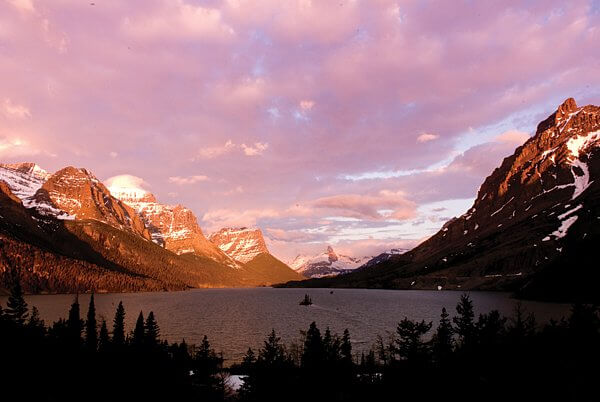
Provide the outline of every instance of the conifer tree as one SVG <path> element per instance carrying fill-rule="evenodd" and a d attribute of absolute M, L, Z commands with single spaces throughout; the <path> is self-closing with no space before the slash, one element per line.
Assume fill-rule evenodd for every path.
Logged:
<path fill-rule="evenodd" d="M 254 364 L 256 361 L 256 357 L 254 352 L 252 348 L 248 348 L 248 349 L 242 360 L 242 367 L 247 370 L 252 368 Z"/>
<path fill-rule="evenodd" d="M 422 337 L 432 328 L 432 323 L 426 323 L 423 319 L 421 322 L 409 320 L 406 316 L 397 326 L 396 333 L 398 336 L 393 345 L 393 349 L 394 353 L 399 355 L 402 360 L 407 360 L 415 363 L 419 363 L 425 361 L 427 350 L 427 345 L 423 342 Z"/>
<path fill-rule="evenodd" d="M 306 335 L 304 346 L 304 350 L 302 355 L 301 362 L 303 368 L 312 369 L 320 368 L 325 359 L 325 351 L 322 338 L 319 330 L 314 320 L 310 325 Z"/>
<path fill-rule="evenodd" d="M 67 327 L 68 337 L 71 344 L 75 346 L 79 346 L 81 342 L 81 334 L 83 330 L 83 321 L 80 317 L 80 307 L 78 299 L 78 295 L 76 295 L 69 311 L 68 318 L 66 323 Z"/>
<path fill-rule="evenodd" d="M 151 310 L 146 320 L 144 328 L 145 330 L 145 339 L 146 343 L 153 346 L 158 344 L 158 339 L 160 334 L 160 330 L 156 320 L 155 319 L 154 314 Z"/>
<path fill-rule="evenodd" d="M 17 274 L 13 274 L 14 279 L 13 284 L 10 295 L 7 302 L 7 308 L 5 312 L 7 318 L 19 325 L 24 325 L 28 316 L 28 306 L 24 298 L 22 288 Z"/>
<path fill-rule="evenodd" d="M 474 316 L 473 303 L 468 294 L 462 294 L 459 302 L 456 307 L 457 316 L 453 317 L 453 321 L 456 327 L 456 332 L 459 338 L 461 347 L 468 348 L 473 345 L 475 338 L 475 331 Z"/>
<path fill-rule="evenodd" d="M 348 365 L 352 365 L 353 360 L 352 359 L 352 347 L 351 343 L 349 330 L 346 328 L 343 333 L 340 349 L 342 361 Z"/>
<path fill-rule="evenodd" d="M 45 324 L 43 320 L 40 318 L 39 311 L 37 307 L 33 306 L 31 312 L 27 325 L 32 328 L 36 328 L 41 329 L 45 328 Z"/>
<path fill-rule="evenodd" d="M 92 292 L 90 299 L 87 315 L 85 330 L 85 335 L 86 345 L 88 349 L 92 351 L 96 351 L 98 344 L 97 325 L 95 303 L 94 299 L 94 295 Z"/>
<path fill-rule="evenodd" d="M 451 355 L 453 348 L 453 329 L 449 317 L 445 307 L 441 311 L 440 321 L 432 340 L 434 358 L 438 363 L 442 364 L 446 362 Z"/>
<path fill-rule="evenodd" d="M 143 313 L 141 310 L 140 312 L 137 319 L 135 327 L 133 331 L 131 342 L 135 345 L 138 346 L 142 345 L 144 342 L 145 335 L 144 320 Z"/>
<path fill-rule="evenodd" d="M 102 322 L 100 327 L 98 343 L 98 350 L 102 352 L 107 351 L 109 347 L 110 341 L 109 335 L 106 323 L 106 320 L 102 319 Z"/>
<path fill-rule="evenodd" d="M 273 329 L 267 339 L 264 343 L 264 347 L 259 351 L 259 356 L 257 361 L 262 365 L 268 367 L 273 367 L 282 366 L 285 362 L 285 350 L 281 342 L 281 338 L 277 336 L 275 330 Z"/>
<path fill-rule="evenodd" d="M 125 329 L 124 325 L 125 315 L 125 310 L 121 301 L 118 306 L 115 315 L 113 322 L 113 326 L 112 343 L 118 347 L 124 345 L 125 341 Z"/>

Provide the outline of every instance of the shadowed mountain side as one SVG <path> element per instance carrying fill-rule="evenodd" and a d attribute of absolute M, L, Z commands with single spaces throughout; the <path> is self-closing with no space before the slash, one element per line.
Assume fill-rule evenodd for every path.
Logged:
<path fill-rule="evenodd" d="M 270 254 L 268 253 L 261 253 L 243 266 L 242 270 L 247 276 L 248 283 L 261 286 L 267 286 L 292 280 L 302 280 L 304 277 L 293 270 L 285 264 Z"/>
<path fill-rule="evenodd" d="M 596 246 L 600 238 L 600 229 L 597 223 L 600 218 L 600 154 L 596 151 L 600 143 L 600 108 L 593 106 L 577 107 L 574 100 L 568 99 L 549 117 L 539 125 L 536 134 L 504 161 L 484 182 L 472 207 L 463 215 L 447 222 L 440 231 L 406 254 L 393 256 L 389 259 L 341 277 L 290 283 L 285 286 L 322 287 L 364 287 L 410 289 L 472 289 L 513 291 L 523 297 L 560 300 L 596 300 L 600 297 L 595 287 L 600 277 L 597 265 L 599 255 Z"/>

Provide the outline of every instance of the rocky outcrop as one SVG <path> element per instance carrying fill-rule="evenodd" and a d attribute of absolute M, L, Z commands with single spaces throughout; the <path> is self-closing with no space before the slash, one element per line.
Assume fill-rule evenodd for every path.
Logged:
<path fill-rule="evenodd" d="M 222 251 L 235 260 L 242 263 L 246 263 L 263 253 L 269 253 L 261 231 L 257 229 L 243 227 L 241 228 L 224 228 L 217 232 L 210 235 L 209 240 L 214 244 L 219 247 Z"/>
<path fill-rule="evenodd" d="M 141 217 L 151 234 L 152 241 L 168 250 L 180 255 L 190 253 L 208 257 L 236 269 L 239 265 L 205 237 L 198 223 L 196 217 L 191 210 L 181 205 L 167 205 L 159 203 L 154 195 L 142 189 L 136 188 L 110 187 L 109 189 L 113 195 L 135 210 L 137 214 Z"/>
<path fill-rule="evenodd" d="M 145 225 L 133 209 L 112 196 L 110 192 L 91 172 L 82 168 L 66 167 L 51 175 L 36 193 L 24 202 L 28 207 L 35 207 L 40 214 L 53 216 L 60 219 L 79 220 L 93 219 L 106 223 L 117 228 L 130 231 L 150 241 L 150 234 Z"/>

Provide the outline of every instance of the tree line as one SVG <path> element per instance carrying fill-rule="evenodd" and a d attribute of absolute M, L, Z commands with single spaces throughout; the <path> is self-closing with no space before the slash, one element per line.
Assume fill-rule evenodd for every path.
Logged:
<path fill-rule="evenodd" d="M 467 400 L 594 400 L 597 380 L 600 376 L 600 309 L 594 305 L 575 304 L 568 318 L 540 325 L 518 305 L 511 317 L 505 317 L 495 310 L 475 317 L 473 302 L 466 294 L 461 297 L 453 316 L 444 308 L 435 329 L 432 322 L 402 319 L 393 332 L 380 337 L 368 353 L 353 353 L 351 337 L 347 329 L 340 336 L 327 329 L 322 332 L 314 321 L 301 335 L 300 340 L 286 345 L 273 329 L 258 350 L 249 349 L 240 363 L 224 369 L 222 355 L 216 353 L 205 336 L 201 344 L 171 343 L 160 339 L 160 328 L 153 313 L 139 312 L 134 329 L 128 333 L 125 328 L 125 308 L 120 302 L 110 323 L 96 317 L 95 301 L 92 294 L 84 316 L 76 295 L 66 318 L 46 326 L 35 307 L 29 308 L 24 298 L 19 282 L 15 281 L 5 309 L 0 306 L 0 348 L 2 359 L 0 378 L 4 391 L 13 391 L 29 400 L 125 400 L 282 401 L 328 400 L 333 401 L 462 399 Z M 236 393 L 230 386 L 229 375 L 241 376 L 244 382 Z"/>

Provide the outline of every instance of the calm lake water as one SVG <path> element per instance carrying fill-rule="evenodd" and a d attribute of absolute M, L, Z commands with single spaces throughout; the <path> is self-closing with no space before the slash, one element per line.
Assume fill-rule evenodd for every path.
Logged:
<path fill-rule="evenodd" d="M 329 289 L 289 289 L 253 288 L 249 289 L 201 289 L 181 292 L 102 294 L 96 295 L 97 314 L 106 318 L 110 329 L 115 309 L 121 300 L 124 304 L 128 329 L 132 329 L 140 309 L 145 313 L 154 311 L 161 329 L 161 337 L 173 341 L 185 340 L 189 343 L 199 343 L 205 333 L 215 350 L 223 352 L 227 364 L 241 359 L 248 347 L 259 348 L 271 329 L 275 329 L 286 343 L 299 340 L 299 330 L 306 330 L 313 320 L 323 332 L 328 325 L 333 332 L 342 333 L 345 328 L 349 328 L 355 352 L 368 350 L 375 341 L 378 334 L 384 336 L 395 329 L 397 322 L 406 317 L 437 323 L 442 307 L 446 307 L 452 317 L 461 292 L 445 291 L 409 291 L 353 289 L 335 289 L 331 294 Z M 26 297 L 28 304 L 37 306 L 42 317 L 49 323 L 66 316 L 74 295 L 38 295 Z M 507 293 L 487 292 L 470 292 L 477 314 L 496 309 L 507 316 L 511 315 L 518 301 L 510 298 Z M 570 305 L 522 301 L 524 307 L 535 314 L 538 322 L 546 322 L 551 318 L 559 319 L 569 313 Z M 307 307 L 298 304 L 306 292 L 311 296 L 314 304 Z M 83 318 L 87 310 L 90 295 L 80 295 Z M 6 306 L 6 297 L 0 297 L 0 304 Z"/>

